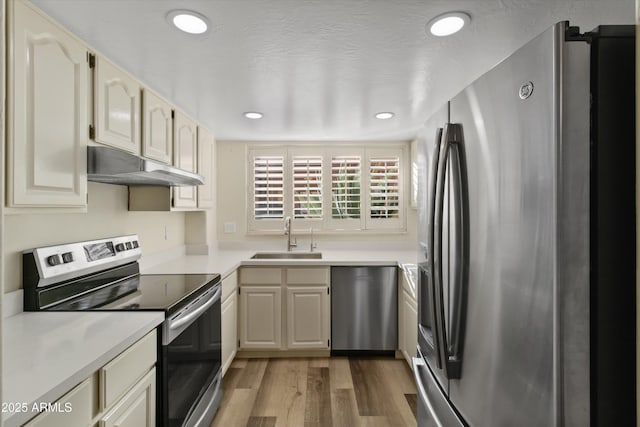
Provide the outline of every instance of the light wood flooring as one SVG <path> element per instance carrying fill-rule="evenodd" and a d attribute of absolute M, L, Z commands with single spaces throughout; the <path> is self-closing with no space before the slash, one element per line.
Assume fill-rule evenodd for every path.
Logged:
<path fill-rule="evenodd" d="M 296 427 L 327 426 L 338 427 L 369 426 L 416 426 L 416 390 L 410 369 L 404 360 L 388 358 L 359 358 L 334 357 L 322 358 L 236 359 L 226 373 L 223 382 L 223 399 L 211 427 Z"/>

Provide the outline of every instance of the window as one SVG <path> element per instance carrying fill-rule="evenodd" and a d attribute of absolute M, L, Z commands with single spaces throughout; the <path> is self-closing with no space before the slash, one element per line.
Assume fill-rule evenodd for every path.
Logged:
<path fill-rule="evenodd" d="M 297 146 L 262 148 L 252 147 L 249 151 L 249 179 L 251 184 L 249 198 L 253 210 L 249 214 L 249 232 L 266 232 L 281 233 L 283 229 L 283 219 L 290 216 L 294 219 L 294 230 L 307 231 L 312 228 L 316 231 L 361 231 L 378 230 L 405 231 L 403 188 L 404 175 L 403 166 L 408 149 L 408 144 L 371 144 L 371 147 L 338 145 L 318 146 Z"/>
<path fill-rule="evenodd" d="M 369 196 L 369 217 L 373 219 L 390 218 L 399 218 L 399 202 L 400 197 L 399 182 L 399 157 L 395 156 L 383 157 L 371 158 L 369 162 L 370 185 Z"/>
<path fill-rule="evenodd" d="M 293 156 L 292 162 L 293 176 L 293 213 L 295 219 L 321 219 L 323 214 L 322 191 L 322 156 Z"/>
<path fill-rule="evenodd" d="M 284 158 L 281 156 L 255 156 L 253 162 L 254 189 L 253 206 L 254 217 L 256 220 L 267 219 L 282 219 L 284 210 Z"/>
<path fill-rule="evenodd" d="M 360 156 L 336 156 L 331 158 L 332 219 L 360 219 L 360 181 L 361 161 Z"/>

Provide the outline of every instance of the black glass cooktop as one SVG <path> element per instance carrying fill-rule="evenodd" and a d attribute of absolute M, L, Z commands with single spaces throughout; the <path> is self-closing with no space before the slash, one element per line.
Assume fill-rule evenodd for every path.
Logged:
<path fill-rule="evenodd" d="M 162 275 L 137 275 L 122 279 L 114 283 L 108 284 L 75 297 L 56 303 L 45 308 L 47 310 L 67 311 L 86 310 L 160 310 L 171 312 L 178 309 L 196 295 L 201 293 L 214 286 L 220 279 L 220 274 L 164 274 Z"/>

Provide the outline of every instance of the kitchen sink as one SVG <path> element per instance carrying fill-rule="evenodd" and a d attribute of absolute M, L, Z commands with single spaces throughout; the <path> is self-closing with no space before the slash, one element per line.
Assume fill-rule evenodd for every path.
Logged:
<path fill-rule="evenodd" d="M 318 252 L 260 252 L 262 253 L 257 253 L 250 258 L 252 259 L 322 259 L 322 253 Z"/>

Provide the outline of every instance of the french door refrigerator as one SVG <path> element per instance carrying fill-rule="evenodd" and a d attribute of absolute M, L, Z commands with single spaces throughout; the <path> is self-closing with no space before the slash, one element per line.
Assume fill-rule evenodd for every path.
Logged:
<path fill-rule="evenodd" d="M 563 21 L 545 31 L 455 96 L 427 121 L 419 141 L 419 273 L 418 356 L 412 361 L 418 390 L 418 426 L 522 427 L 527 426 L 636 426 L 635 372 L 635 137 L 634 28 L 630 26 L 602 26 L 587 34 Z"/>

